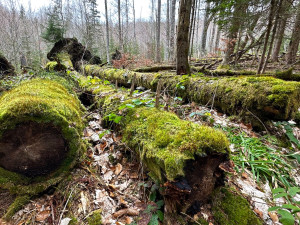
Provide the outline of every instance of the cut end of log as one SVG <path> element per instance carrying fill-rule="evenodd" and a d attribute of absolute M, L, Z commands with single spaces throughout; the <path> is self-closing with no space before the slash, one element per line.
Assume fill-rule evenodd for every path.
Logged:
<path fill-rule="evenodd" d="M 7 170 L 25 175 L 26 176 L 35 176 L 47 174 L 55 170 L 60 164 L 65 157 L 68 149 L 65 141 L 59 130 L 52 125 L 48 124 L 41 124 L 33 122 L 28 122 L 16 126 L 14 129 L 8 130 L 4 133 L 0 141 L 0 166 Z"/>

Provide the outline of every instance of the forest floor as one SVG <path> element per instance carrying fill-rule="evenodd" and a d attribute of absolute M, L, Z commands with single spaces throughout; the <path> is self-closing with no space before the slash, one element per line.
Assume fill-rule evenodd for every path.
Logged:
<path fill-rule="evenodd" d="M 156 224 L 162 221 L 163 211 L 163 202 L 159 192 L 159 185 L 154 183 L 147 175 L 147 170 L 132 151 L 121 141 L 121 135 L 112 129 L 103 127 L 102 119 L 98 110 L 88 110 L 84 116 L 87 121 L 87 125 L 83 133 L 84 138 L 89 144 L 84 158 L 65 181 L 32 201 L 14 215 L 11 222 L 0 221 L 0 225 L 45 224 L 67 225 L 72 224 L 99 224 L 95 221 L 102 217 L 102 224 L 137 224 L 141 225 Z M 280 211 L 276 210 L 269 212 L 270 207 L 281 205 L 285 203 L 290 203 L 290 196 L 296 201 L 300 201 L 299 189 L 292 189 L 300 186 L 300 130 L 293 121 L 273 122 L 273 129 L 271 133 L 267 130 L 260 132 L 255 132 L 250 124 L 245 124 L 234 117 L 230 117 L 217 111 L 212 108 L 199 105 L 193 102 L 187 104 L 182 102 L 180 98 L 173 98 L 162 92 L 160 102 L 164 110 L 172 111 L 183 119 L 221 129 L 226 133 L 231 143 L 230 147 L 232 152 L 231 159 L 234 164 L 235 171 L 227 173 L 227 183 L 245 197 L 250 203 L 254 212 L 267 224 L 280 224 L 279 219 Z M 209 225 L 213 225 L 214 221 L 211 211 L 211 206 L 208 204 L 201 207 L 201 211 L 193 217 L 186 215 L 192 223 L 199 224 L 198 219 L 203 217 Z M 137 93 L 144 97 L 155 97 L 155 93 L 146 90 Z M 275 64 L 270 66 L 271 70 L 279 67 Z M 296 221 L 300 216 L 297 211 L 295 215 Z M 291 195 L 291 190 L 296 190 L 295 194 Z M 284 193 L 280 196 L 274 196 L 279 193 Z M 242 69 L 248 68 L 245 64 Z M 277 139 L 281 136 L 282 140 Z"/>

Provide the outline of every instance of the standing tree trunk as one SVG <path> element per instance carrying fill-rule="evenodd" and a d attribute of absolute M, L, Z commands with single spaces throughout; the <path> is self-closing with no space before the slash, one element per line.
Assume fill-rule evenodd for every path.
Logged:
<path fill-rule="evenodd" d="M 216 29 L 216 24 L 215 23 L 211 24 L 213 25 L 212 32 L 211 34 L 209 48 L 211 53 L 213 53 L 214 52 L 213 45 L 215 37 Z"/>
<path fill-rule="evenodd" d="M 278 58 L 284 35 L 284 34 L 286 27 L 287 21 L 289 14 L 288 15 L 288 10 L 291 5 L 288 1 L 289 0 L 283 0 L 283 6 L 280 10 L 280 14 L 279 21 L 278 20 L 279 25 L 278 29 L 276 33 L 274 46 L 271 59 L 272 59 L 273 62 L 277 62 L 278 60 Z"/>
<path fill-rule="evenodd" d="M 167 9 L 166 24 L 166 34 L 167 52 L 166 50 L 167 54 L 167 61 L 169 61 L 170 55 L 170 0 L 167 0 Z"/>
<path fill-rule="evenodd" d="M 170 22 L 171 22 L 170 25 L 170 50 L 171 60 L 174 61 L 175 59 L 175 46 L 174 42 L 175 38 L 174 40 L 175 34 L 175 16 L 176 4 L 176 0 L 171 0 L 171 5 Z"/>
<path fill-rule="evenodd" d="M 160 36 L 161 20 L 161 0 L 158 0 L 157 4 L 158 4 L 157 18 L 156 29 L 156 62 L 159 63 L 161 62 L 161 58 L 160 45 Z"/>
<path fill-rule="evenodd" d="M 109 46 L 109 26 L 108 15 L 107 4 L 107 0 L 105 0 L 105 10 L 106 26 L 106 51 L 107 59 L 107 63 L 110 64 Z"/>
<path fill-rule="evenodd" d="M 207 0 L 205 10 L 204 21 L 202 33 L 201 46 L 201 55 L 205 55 L 206 53 L 206 45 L 208 29 L 210 23 L 209 12 L 210 8 L 210 4 Z"/>
<path fill-rule="evenodd" d="M 191 29 L 189 38 L 190 48 L 190 59 L 193 55 L 194 39 L 195 30 L 196 22 L 196 13 L 197 5 L 198 1 L 194 0 L 193 0 L 192 7 L 192 14 L 191 25 Z"/>
<path fill-rule="evenodd" d="M 134 39 L 136 42 L 136 20 L 135 16 L 136 18 L 135 11 L 135 0 L 133 0 L 133 24 L 134 28 L 133 26 L 134 32 Z"/>
<path fill-rule="evenodd" d="M 265 56 L 267 48 L 270 35 L 272 26 L 273 25 L 272 20 L 273 22 L 275 8 L 276 2 L 276 0 L 271 0 L 270 14 L 269 15 L 268 24 L 265 39 L 263 50 L 259 65 L 258 69 L 257 74 L 261 74 L 265 60 Z"/>
<path fill-rule="evenodd" d="M 192 5 L 193 0 L 181 0 L 180 3 L 179 15 L 178 28 L 176 45 L 177 49 L 176 71 L 178 75 L 189 74 L 190 74 L 190 70 L 188 61 L 189 45 L 189 39 L 190 21 L 190 17 Z"/>
<path fill-rule="evenodd" d="M 120 48 L 123 52 L 123 43 L 122 30 L 121 15 L 121 3 L 120 1 L 122 0 L 118 0 L 118 27 L 119 43 Z"/>
<path fill-rule="evenodd" d="M 215 43 L 214 50 L 215 48 L 215 54 L 216 52 L 219 56 L 219 46 L 221 34 L 221 31 L 218 25 L 217 29 L 217 33 Z"/>
<path fill-rule="evenodd" d="M 291 64 L 295 62 L 296 56 L 298 50 L 300 38 L 300 4 L 299 2 L 297 10 L 297 14 L 294 27 L 292 34 L 291 41 L 290 40 L 288 51 L 286 57 L 287 64 Z"/>

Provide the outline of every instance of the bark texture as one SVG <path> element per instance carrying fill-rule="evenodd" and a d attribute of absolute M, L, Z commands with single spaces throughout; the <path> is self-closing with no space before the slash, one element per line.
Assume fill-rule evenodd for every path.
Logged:
<path fill-rule="evenodd" d="M 192 4 L 193 0 L 181 0 L 180 3 L 179 19 L 178 24 L 178 28 L 176 46 L 177 47 L 176 56 L 177 60 L 176 61 L 176 71 L 178 75 L 188 74 L 190 73 L 189 62 L 188 64 L 189 42 L 190 23 L 190 19 Z"/>
<path fill-rule="evenodd" d="M 13 74 L 15 73 L 15 69 L 12 65 L 4 56 L 0 54 L 0 76 L 3 75 Z"/>

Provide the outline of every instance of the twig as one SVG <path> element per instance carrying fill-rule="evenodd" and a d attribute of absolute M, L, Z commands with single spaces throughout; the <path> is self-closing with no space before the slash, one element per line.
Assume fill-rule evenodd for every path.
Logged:
<path fill-rule="evenodd" d="M 269 133 L 269 132 L 265 125 L 259 118 L 260 117 L 258 117 L 249 110 L 247 108 L 247 111 L 251 113 L 251 115 L 257 119 L 264 127 L 267 133 Z"/>
<path fill-rule="evenodd" d="M 60 225 L 62 218 L 68 204 L 68 203 L 70 200 L 74 190 L 77 188 L 78 184 L 76 184 L 76 186 L 72 189 L 70 193 L 63 209 L 60 215 L 59 221 L 58 225 Z"/>
<path fill-rule="evenodd" d="M 182 212 L 180 212 L 181 214 L 187 217 L 192 220 L 196 223 L 200 225 L 203 225 L 190 216 Z"/>

